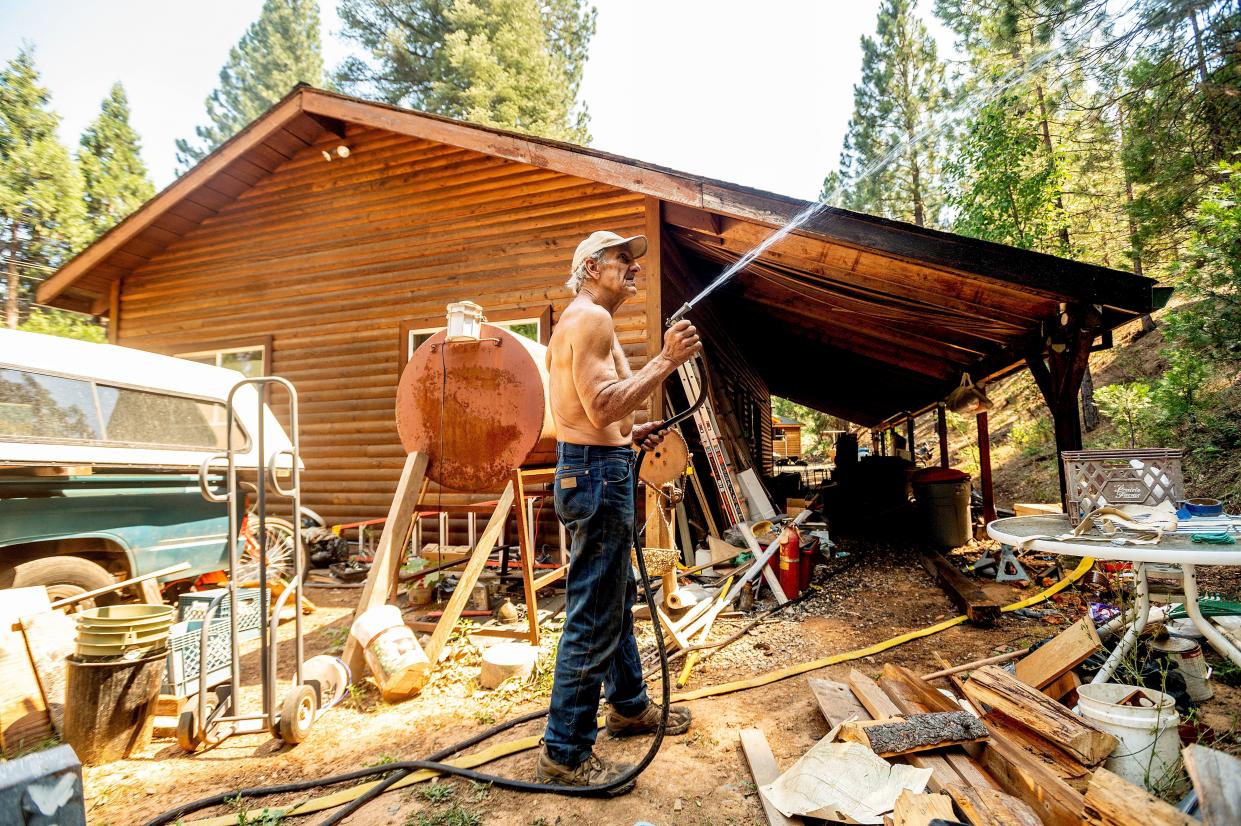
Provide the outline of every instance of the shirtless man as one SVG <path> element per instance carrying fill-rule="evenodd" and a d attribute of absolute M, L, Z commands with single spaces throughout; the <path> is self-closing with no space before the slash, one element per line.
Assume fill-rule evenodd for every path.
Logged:
<path fill-rule="evenodd" d="M 571 785 L 597 785 L 616 779 L 633 767 L 604 761 L 593 754 L 601 684 L 610 705 L 605 727 L 616 737 L 654 732 L 661 716 L 661 707 L 648 700 L 633 628 L 632 607 L 636 599 L 636 583 L 629 558 L 633 545 L 635 444 L 647 450 L 659 444 L 661 420 L 634 426 L 634 412 L 671 373 L 700 349 L 697 331 L 683 320 L 666 332 L 662 351 L 633 375 L 614 330 L 614 314 L 637 290 L 635 279 L 648 243 L 644 236 L 625 237 L 599 230 L 578 245 L 567 285 L 576 295 L 557 322 L 548 350 L 552 412 L 558 435 L 555 503 L 557 514 L 571 535 L 571 558 L 567 584 L 564 631 L 558 649 L 550 712 L 535 775 L 540 782 Z M 691 724 L 688 708 L 671 707 L 666 734 L 683 734 Z M 611 793 L 620 795 L 633 789 L 632 781 Z"/>

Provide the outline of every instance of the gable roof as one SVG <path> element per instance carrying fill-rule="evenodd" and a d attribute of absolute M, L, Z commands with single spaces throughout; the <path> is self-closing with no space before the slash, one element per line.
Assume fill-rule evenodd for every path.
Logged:
<path fill-rule="evenodd" d="M 1161 303 L 1153 280 L 1115 270 L 845 210 L 823 207 L 712 297 L 708 310 L 732 329 L 762 331 L 737 338 L 737 344 L 775 394 L 862 424 L 875 424 L 942 399 L 966 371 L 978 382 L 1015 368 L 1031 353 L 1039 352 L 1067 304 L 1100 306 L 1106 330 L 1150 311 Z M 264 114 L 76 256 L 37 288 L 38 302 L 99 314 L 107 310 L 114 285 L 301 151 L 332 135 L 344 137 L 347 123 L 415 137 L 568 174 L 658 198 L 662 204 L 664 278 L 678 277 L 685 295 L 694 295 L 714 275 L 812 205 L 803 201 L 554 140 L 487 127 L 299 85 Z M 806 365 L 830 365 L 832 381 L 807 380 Z"/>

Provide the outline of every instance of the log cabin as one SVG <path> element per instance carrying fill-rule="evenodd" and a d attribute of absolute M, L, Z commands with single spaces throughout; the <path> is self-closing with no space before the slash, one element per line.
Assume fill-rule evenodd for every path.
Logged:
<path fill-rule="evenodd" d="M 730 264 L 810 205 L 806 202 L 553 140 L 490 128 L 299 85 L 268 111 L 71 260 L 37 289 L 39 303 L 106 317 L 112 343 L 284 377 L 299 390 L 305 502 L 333 524 L 381 516 L 388 507 L 405 456 L 394 425 L 394 392 L 403 363 L 421 340 L 443 325 L 445 305 L 465 298 L 483 305 L 488 319 L 545 342 L 571 295 L 564 285 L 575 244 L 593 229 L 646 234 L 650 242 L 637 295 L 618 314 L 618 336 L 635 370 L 660 348 L 664 320 Z M 890 429 L 937 404 L 967 373 L 979 384 L 1025 367 L 1033 372 L 1053 414 L 1059 449 L 1081 447 L 1075 397 L 1087 354 L 1115 328 L 1165 301 L 1150 278 L 834 208 L 825 208 L 765 252 L 692 312 L 712 359 L 716 413 L 740 468 L 772 469 L 771 395 L 775 394 L 871 428 Z M 651 402 L 650 416 L 683 399 L 671 385 Z"/>

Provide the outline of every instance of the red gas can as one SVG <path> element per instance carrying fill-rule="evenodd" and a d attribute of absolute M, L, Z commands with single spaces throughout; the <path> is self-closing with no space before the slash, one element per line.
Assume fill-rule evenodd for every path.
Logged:
<path fill-rule="evenodd" d="M 800 536 L 796 526 L 790 525 L 783 529 L 780 539 L 778 579 L 785 596 L 789 599 L 793 599 L 799 595 L 801 588 L 801 577 Z"/>

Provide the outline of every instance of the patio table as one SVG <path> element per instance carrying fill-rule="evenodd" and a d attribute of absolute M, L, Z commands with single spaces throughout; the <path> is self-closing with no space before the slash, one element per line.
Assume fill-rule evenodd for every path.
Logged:
<path fill-rule="evenodd" d="M 1189 535 L 1165 533 L 1158 543 L 1145 545 L 1117 544 L 1107 541 L 1054 538 L 1072 531 L 1068 516 L 1061 514 L 1014 517 L 996 520 L 988 524 L 987 531 L 991 538 L 1003 544 L 1048 553 L 1105 560 L 1134 562 L 1137 590 L 1136 608 L 1121 618 L 1120 625 L 1129 624 L 1124 635 L 1092 682 L 1106 682 L 1133 648 L 1149 619 L 1151 606 L 1146 566 L 1155 562 L 1181 567 L 1185 613 L 1214 649 L 1241 667 L 1241 650 L 1200 612 L 1196 574 L 1196 565 L 1241 565 L 1241 545 L 1217 545 L 1193 543 Z"/>

